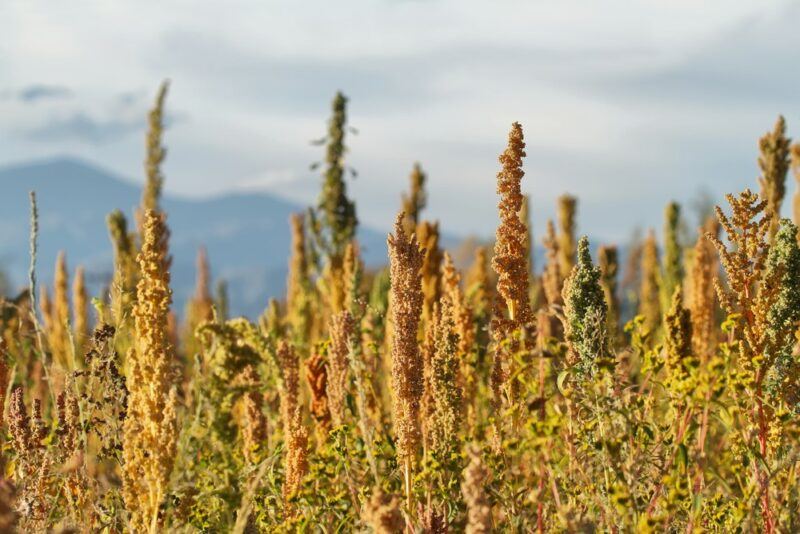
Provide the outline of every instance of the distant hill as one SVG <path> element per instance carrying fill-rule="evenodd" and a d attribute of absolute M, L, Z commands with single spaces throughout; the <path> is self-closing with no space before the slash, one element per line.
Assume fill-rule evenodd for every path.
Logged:
<path fill-rule="evenodd" d="M 29 224 L 29 191 L 36 190 L 40 223 L 38 269 L 39 278 L 51 285 L 54 261 L 59 250 L 66 250 L 70 273 L 78 263 L 84 265 L 91 288 L 96 292 L 108 281 L 112 270 L 112 249 L 105 222 L 106 215 L 114 209 L 121 209 L 133 225 L 133 209 L 139 203 L 140 189 L 130 181 L 86 162 L 71 158 L 56 158 L 0 168 L 0 265 L 10 276 L 13 288 L 27 284 Z M 232 312 L 253 317 L 262 311 L 269 297 L 282 295 L 285 287 L 286 265 L 290 244 L 288 216 L 305 208 L 267 194 L 249 192 L 245 194 L 228 194 L 207 199 L 197 200 L 165 195 L 162 204 L 167 214 L 171 233 L 170 246 L 173 257 L 172 275 L 176 311 L 182 313 L 185 301 L 194 285 L 194 263 L 198 246 L 207 247 L 214 279 L 223 278 L 228 282 Z M 367 265 L 377 265 L 386 262 L 385 233 L 361 227 L 358 235 Z"/>

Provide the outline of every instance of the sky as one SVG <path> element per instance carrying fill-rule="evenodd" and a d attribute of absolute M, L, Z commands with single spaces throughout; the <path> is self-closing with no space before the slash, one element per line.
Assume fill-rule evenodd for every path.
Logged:
<path fill-rule="evenodd" d="M 428 218 L 439 219 L 446 233 L 491 236 L 497 221 L 496 172 L 512 121 L 522 123 L 528 145 L 523 189 L 531 195 L 535 234 L 554 213 L 555 199 L 565 191 L 579 197 L 579 231 L 606 241 L 624 241 L 635 227 L 661 227 L 663 206 L 671 199 L 684 204 L 689 226 L 697 224 L 692 210 L 699 197 L 721 201 L 724 193 L 757 186 L 757 139 L 784 113 L 792 136 L 800 137 L 799 1 L 718 1 L 525 0 L 371 0 L 279 2 L 265 0 L 213 2 L 180 0 L 92 1 L 3 0 L 0 4 L 0 165 L 61 155 L 77 156 L 141 182 L 146 112 L 162 79 L 169 78 L 166 190 L 176 195 L 207 196 L 234 190 L 266 191 L 306 205 L 315 201 L 321 177 L 309 166 L 323 157 L 322 148 L 311 143 L 324 135 L 332 97 L 338 89 L 349 97 L 349 122 L 358 132 L 348 137 L 348 165 L 359 173 L 348 185 L 363 223 L 379 229 L 389 229 L 414 162 L 419 161 L 430 177 Z"/>

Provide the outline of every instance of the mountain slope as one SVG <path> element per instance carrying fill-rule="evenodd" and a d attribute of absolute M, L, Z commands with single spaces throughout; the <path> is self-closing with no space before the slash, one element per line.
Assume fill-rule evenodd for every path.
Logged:
<path fill-rule="evenodd" d="M 106 215 L 114 209 L 121 209 L 133 225 L 133 209 L 139 203 L 140 189 L 128 181 L 88 163 L 73 158 L 59 158 L 0 168 L 0 264 L 9 274 L 14 286 L 22 286 L 27 282 L 29 225 L 29 191 L 36 191 L 39 210 L 40 233 L 37 276 L 51 284 L 54 261 L 59 250 L 65 250 L 71 271 L 77 264 L 85 265 L 91 289 L 96 292 L 109 280 L 112 267 L 112 250 L 105 223 Z M 194 281 L 194 259 L 199 245 L 207 248 L 214 277 L 227 279 L 229 286 L 232 312 L 253 316 L 258 314 L 272 295 L 278 297 L 283 293 L 290 236 L 288 222 L 289 215 L 305 208 L 263 193 L 227 194 L 203 200 L 188 199 L 165 195 L 162 204 L 167 214 L 171 233 L 170 246 L 173 257 L 172 277 L 177 312 L 182 312 L 186 297 L 191 293 Z M 367 263 L 373 265 L 385 262 L 385 233 L 362 228 L 359 235 Z"/>

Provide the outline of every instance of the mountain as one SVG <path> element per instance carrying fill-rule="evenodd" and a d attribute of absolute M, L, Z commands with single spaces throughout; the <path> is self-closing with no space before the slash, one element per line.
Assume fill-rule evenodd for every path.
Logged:
<path fill-rule="evenodd" d="M 59 250 L 66 251 L 70 272 L 79 264 L 85 265 L 89 287 L 96 295 L 110 278 L 112 270 L 112 249 L 105 221 L 107 214 L 115 209 L 123 210 L 132 226 L 134 207 L 139 203 L 140 189 L 130 181 L 86 162 L 71 158 L 56 158 L 0 168 L 0 264 L 10 278 L 14 288 L 26 285 L 29 261 L 29 191 L 36 191 L 39 214 L 39 250 L 37 256 L 37 276 L 48 284 L 52 283 L 54 261 Z M 175 310 L 181 313 L 194 285 L 196 252 L 200 246 L 206 246 L 214 278 L 228 281 L 231 312 L 254 317 L 263 310 L 269 298 L 281 296 L 284 291 L 290 242 L 289 217 L 291 213 L 303 211 L 303 207 L 264 193 L 249 192 L 245 194 L 228 194 L 200 200 L 165 195 L 162 201 L 171 231 L 170 248 L 173 256 L 172 283 L 175 294 Z M 380 265 L 386 261 L 385 233 L 361 227 L 358 236 L 367 265 Z"/>

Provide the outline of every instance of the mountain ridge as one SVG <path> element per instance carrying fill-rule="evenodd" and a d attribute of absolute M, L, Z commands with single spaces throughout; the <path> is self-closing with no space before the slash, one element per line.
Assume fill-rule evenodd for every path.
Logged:
<path fill-rule="evenodd" d="M 66 251 L 70 273 L 77 264 L 84 264 L 92 292 L 96 295 L 110 278 L 112 267 L 112 247 L 105 222 L 107 214 L 116 208 L 124 212 L 130 225 L 134 224 L 133 213 L 142 189 L 132 181 L 93 163 L 71 156 L 56 156 L 25 162 L 16 162 L 0 167 L 0 186 L 4 192 L 0 197 L 0 262 L 11 278 L 15 289 L 26 283 L 29 260 L 29 191 L 36 191 L 39 216 L 39 251 L 37 255 L 37 277 L 51 285 L 54 261 L 59 250 Z M 284 290 L 290 244 L 289 214 L 304 211 L 304 207 L 265 192 L 232 192 L 210 197 L 190 198 L 165 193 L 161 201 L 171 230 L 170 247 L 173 258 L 172 276 L 176 311 L 181 313 L 194 284 L 194 265 L 197 249 L 203 245 L 207 250 L 214 278 L 224 278 L 229 284 L 232 311 L 253 317 L 264 309 L 270 297 L 280 297 Z M 371 266 L 385 263 L 385 233 L 362 227 L 358 230 L 366 263 Z"/>

